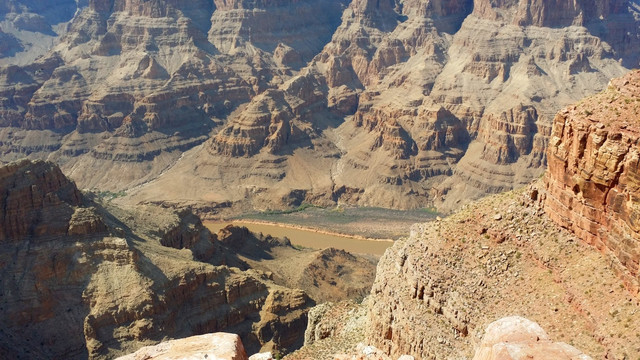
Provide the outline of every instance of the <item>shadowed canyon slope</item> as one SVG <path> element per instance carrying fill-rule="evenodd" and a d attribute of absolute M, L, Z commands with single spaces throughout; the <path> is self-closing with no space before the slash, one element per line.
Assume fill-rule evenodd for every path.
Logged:
<path fill-rule="evenodd" d="M 284 1 L 155 1 L 93 0 L 74 16 L 66 32 L 48 54 L 26 65 L 0 68 L 0 160 L 6 162 L 25 156 L 54 160 L 82 187 L 128 192 L 123 202 L 162 201 L 170 205 L 189 206 L 210 212 L 233 206 L 233 211 L 297 206 L 304 201 L 326 206 L 340 202 L 358 205 L 409 208 L 435 205 L 448 210 L 471 198 L 526 183 L 543 173 L 553 114 L 562 107 L 603 89 L 611 78 L 622 75 L 640 59 L 637 5 L 634 1 L 469 0 L 449 1 L 424 0 Z"/>
<path fill-rule="evenodd" d="M 261 348 L 285 351 L 301 346 L 307 319 L 307 310 L 314 303 L 304 292 L 278 286 L 266 277 L 264 272 L 249 269 L 245 271 L 219 264 L 218 258 L 232 255 L 202 224 L 198 218 L 187 212 L 178 213 L 151 206 L 123 209 L 93 201 L 81 192 L 50 162 L 22 160 L 0 168 L 0 244 L 0 317 L 4 326 L 0 330 L 0 357 L 10 359 L 90 358 L 95 359 L 111 358 L 166 339 L 224 330 L 240 334 L 247 348 L 255 352 Z"/>

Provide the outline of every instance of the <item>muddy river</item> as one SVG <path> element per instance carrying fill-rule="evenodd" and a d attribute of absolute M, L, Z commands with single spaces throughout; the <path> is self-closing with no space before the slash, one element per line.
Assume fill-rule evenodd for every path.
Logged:
<path fill-rule="evenodd" d="M 292 244 L 304 247 L 320 249 L 331 247 L 348 251 L 353 253 L 368 254 L 379 256 L 383 254 L 385 250 L 394 243 L 390 240 L 382 240 L 366 239 L 345 235 L 327 233 L 312 229 L 293 227 L 295 226 L 251 222 L 243 221 L 220 222 L 212 221 L 205 221 L 204 223 L 214 234 L 220 229 L 230 224 L 237 226 L 244 226 L 254 233 L 258 233 L 269 234 L 275 237 L 285 237 L 289 238 Z"/>

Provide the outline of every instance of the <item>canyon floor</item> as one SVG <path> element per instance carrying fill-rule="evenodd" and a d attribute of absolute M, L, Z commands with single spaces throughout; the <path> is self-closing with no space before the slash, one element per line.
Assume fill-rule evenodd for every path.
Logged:
<path fill-rule="evenodd" d="M 346 206 L 329 207 L 323 208 L 314 206 L 306 207 L 302 206 L 302 210 L 259 212 L 244 214 L 231 218 L 235 220 L 249 220 L 264 221 L 270 223 L 284 224 L 357 236 L 376 239 L 390 239 L 395 240 L 409 235 L 411 225 L 435 219 L 439 215 L 434 209 L 400 210 Z"/>

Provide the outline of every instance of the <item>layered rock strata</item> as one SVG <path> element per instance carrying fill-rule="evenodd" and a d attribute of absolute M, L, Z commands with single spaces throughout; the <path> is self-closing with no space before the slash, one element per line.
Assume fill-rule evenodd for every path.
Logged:
<path fill-rule="evenodd" d="M 515 314 L 531 319 L 547 330 L 551 338 L 569 342 L 592 357 L 638 357 L 636 333 L 640 326 L 637 295 L 626 288 L 616 272 L 615 256 L 602 253 L 584 244 L 575 235 L 557 226 L 545 213 L 542 201 L 547 195 L 540 180 L 533 187 L 486 198 L 443 220 L 415 226 L 410 237 L 395 243 L 380 260 L 371 294 L 368 316 L 371 322 L 367 335 L 367 342 L 394 358 L 406 354 L 423 359 L 471 358 L 486 326 L 497 319 Z"/>
<path fill-rule="evenodd" d="M 218 211 L 221 204 L 232 204 L 235 211 L 292 207 L 304 201 L 321 205 L 350 204 L 396 208 L 438 207 L 446 211 L 487 192 L 497 192 L 528 183 L 543 173 L 552 117 L 560 108 L 603 89 L 611 77 L 622 75 L 639 60 L 638 4 L 625 1 L 574 2 L 542 0 L 532 1 L 386 1 L 360 0 L 349 3 L 339 0 L 309 1 L 198 1 L 183 5 L 170 0 L 150 1 L 92 1 L 74 17 L 68 31 L 49 54 L 24 66 L 0 69 L 0 149 L 4 162 L 27 156 L 55 160 L 82 187 L 116 191 L 127 189 L 130 202 L 157 201 Z M 189 181 L 193 187 L 175 186 Z"/>
<path fill-rule="evenodd" d="M 4 210 L 0 214 L 0 241 L 8 243 L 15 242 L 27 237 L 40 236 L 57 236 L 72 235 L 79 232 L 78 227 L 84 222 L 80 213 L 90 209 L 75 209 L 82 204 L 83 198 L 73 182 L 67 179 L 53 163 L 39 161 L 32 163 L 26 159 L 0 168 L 0 208 Z M 87 229 L 87 233 L 96 232 Z M 96 229 L 101 226 L 95 225 Z M 73 217 L 74 222 L 70 224 Z"/>
<path fill-rule="evenodd" d="M 0 253 L 0 316 L 3 326 L 0 330 L 0 356 L 4 358 L 110 358 L 165 339 L 225 330 L 241 334 L 248 349 L 256 351 L 262 348 L 286 352 L 302 345 L 307 310 L 313 303 L 306 294 L 278 286 L 253 272 L 199 261 L 213 258 L 219 245 L 198 219 L 185 212 L 179 213 L 152 206 L 130 209 L 115 208 L 108 203 L 95 202 L 81 194 L 72 182 L 65 178 L 56 166 L 49 162 L 23 160 L 0 168 L 1 234 L 3 249 Z"/>
<path fill-rule="evenodd" d="M 544 180 L 549 194 L 544 209 L 556 223 L 572 231 L 583 240 L 601 250 L 615 255 L 616 261 L 612 263 L 621 272 L 628 286 L 637 292 L 639 288 L 640 260 L 640 228 L 638 221 L 640 214 L 640 180 L 639 166 L 640 152 L 640 129 L 637 123 L 640 99 L 640 72 L 635 71 L 625 76 L 611 81 L 606 90 L 562 111 L 556 115 L 548 153 L 548 170 Z"/>
<path fill-rule="evenodd" d="M 497 192 L 530 183 L 544 171 L 552 118 L 558 109 L 604 88 L 611 77 L 623 75 L 637 59 L 638 29 L 634 15 L 638 8 L 625 2 L 580 4 L 539 1 L 527 8 L 527 2 L 459 1 L 445 3 L 429 1 L 374 2 L 365 0 L 352 2 L 343 12 L 342 22 L 325 48 L 298 74 L 275 89 L 253 97 L 244 110 L 228 118 L 228 123 L 199 150 L 167 172 L 167 176 L 131 194 L 133 201 L 148 200 L 179 179 L 186 179 L 185 172 L 200 186 L 221 188 L 212 198 L 261 209 L 297 206 L 290 198 L 325 206 L 340 203 L 397 208 L 434 206 L 446 211 L 488 192 Z M 168 202 L 203 201 L 187 191 L 168 198 Z M 229 175 L 231 167 L 244 175 L 238 177 Z"/>
<path fill-rule="evenodd" d="M 65 167 L 83 187 L 99 187 L 110 190 L 118 190 L 152 179 L 177 160 L 180 153 L 204 141 L 215 127 L 238 106 L 267 89 L 282 83 L 323 48 L 339 21 L 342 2 L 330 0 L 321 2 L 242 3 L 200 1 L 184 4 L 173 2 L 90 1 L 87 8 L 76 14 L 67 33 L 49 54 L 27 66 L 10 70 L 20 74 L 19 78 L 7 79 L 2 96 L 3 149 L 8 153 L 4 162 L 24 156 L 43 157 L 54 151 L 52 158 Z M 130 176 L 105 183 L 103 173 L 114 178 L 124 167 Z M 53 60 L 57 61 L 54 67 L 42 65 Z M 85 171 L 90 168 L 96 170 L 101 176 Z M 43 142 L 51 145 L 43 149 Z"/>

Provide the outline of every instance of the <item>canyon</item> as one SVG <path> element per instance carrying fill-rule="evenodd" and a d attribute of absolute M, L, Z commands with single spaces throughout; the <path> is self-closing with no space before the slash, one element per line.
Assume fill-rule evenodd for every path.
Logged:
<path fill-rule="evenodd" d="M 640 100 L 640 70 L 610 82 L 606 90 L 559 111 L 555 118 L 548 154 L 550 160 L 545 176 L 520 189 L 488 197 L 468 205 L 449 217 L 413 226 L 410 237 L 396 241 L 380 259 L 370 296 L 361 303 L 353 302 L 324 303 L 310 310 L 304 346 L 286 359 L 492 359 L 588 359 L 592 358 L 623 359 L 639 357 L 640 309 L 637 267 L 639 233 L 633 226 L 638 199 L 634 195 L 639 140 L 636 115 Z"/>
<path fill-rule="evenodd" d="M 454 1 L 351 1 L 197 1 L 186 5 L 167 0 L 150 1 L 63 2 L 42 17 L 49 23 L 69 23 L 45 53 L 27 63 L 11 62 L 0 69 L 0 161 L 6 163 L 24 157 L 54 161 L 82 188 L 126 193 L 120 203 L 163 203 L 167 206 L 192 208 L 199 216 L 218 217 L 258 210 L 291 208 L 307 202 L 321 207 L 342 204 L 402 209 L 432 207 L 448 212 L 477 197 L 527 184 L 543 173 L 554 114 L 561 108 L 603 89 L 611 78 L 623 75 L 639 61 L 638 4 L 630 0 L 579 2 L 466 0 Z M 26 44 L 10 32 L 22 19 L 42 11 L 41 2 L 12 0 L 2 11 L 5 21 L 6 53 L 20 54 L 19 43 Z"/>
<path fill-rule="evenodd" d="M 148 358 L 172 349 L 200 351 L 213 343 L 223 345 L 228 357 L 267 352 L 290 359 L 503 359 L 528 357 L 628 359 L 640 357 L 640 196 L 640 126 L 640 71 L 632 70 L 640 61 L 640 3 L 634 0 L 351 0 L 148 0 L 104 0 L 74 1 L 0 0 L 0 245 L 0 358 Z M 415 224 L 378 259 L 333 248 L 313 249 L 292 245 L 291 241 L 229 224 L 212 233 L 201 220 L 229 218 L 244 214 L 300 212 L 311 207 L 341 211 L 344 207 L 428 210 L 433 221 Z"/>
<path fill-rule="evenodd" d="M 319 300 L 357 297 L 368 291 L 375 272 L 374 263 L 342 251 L 329 249 L 322 251 L 294 249 L 284 240 L 252 234 L 245 228 L 227 227 L 214 235 L 205 228 L 199 218 L 187 210 L 176 211 L 151 205 L 122 208 L 101 200 L 93 193 L 83 193 L 51 162 L 22 160 L 0 167 L 0 241 L 3 245 L 0 254 L 0 315 L 4 325 L 0 332 L 0 356 L 4 358 L 111 358 L 163 340 L 224 330 L 241 335 L 245 348 L 253 353 L 261 349 L 285 353 L 301 346 L 309 308 L 316 303 L 307 293 Z M 286 287 L 285 271 L 261 263 L 260 259 L 277 259 L 281 263 L 285 256 L 289 259 L 289 273 L 305 274 L 306 283 L 294 283 L 295 288 Z M 309 263 L 290 264 L 297 257 L 318 259 Z M 281 247 L 286 255 L 280 255 L 271 250 Z M 331 293 L 322 292 L 330 283 Z M 321 284 L 310 282 L 313 275 Z"/>

